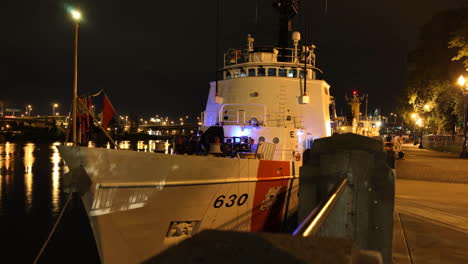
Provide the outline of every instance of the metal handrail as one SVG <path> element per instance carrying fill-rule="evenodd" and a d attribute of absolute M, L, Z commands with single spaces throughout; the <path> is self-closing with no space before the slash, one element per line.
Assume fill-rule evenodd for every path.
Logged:
<path fill-rule="evenodd" d="M 230 51 L 223 53 L 224 63 L 225 67 L 229 65 L 235 65 L 241 63 L 250 62 L 250 56 L 256 52 L 252 51 L 248 51 L 248 49 L 230 49 Z M 297 56 L 293 55 L 296 50 L 295 48 L 286 48 L 274 47 L 278 51 L 288 51 L 292 55 L 286 55 L 289 53 L 283 53 L 279 52 L 276 54 L 277 58 L 282 58 L 286 59 L 285 63 L 296 63 L 295 58 L 298 58 L 297 63 L 304 63 L 304 53 L 301 48 L 297 49 Z M 227 60 L 230 59 L 234 59 L 234 63 Z M 312 64 L 307 63 L 311 66 Z"/>
<path fill-rule="evenodd" d="M 304 237 L 313 236 L 317 233 L 321 226 L 324 222 L 330 211 L 333 209 L 336 202 L 340 197 L 343 192 L 348 181 L 348 178 L 344 178 L 334 186 L 330 192 L 329 198 L 327 200 L 323 201 L 309 213 L 309 214 L 301 223 L 292 234 L 293 236 L 299 235 Z"/>

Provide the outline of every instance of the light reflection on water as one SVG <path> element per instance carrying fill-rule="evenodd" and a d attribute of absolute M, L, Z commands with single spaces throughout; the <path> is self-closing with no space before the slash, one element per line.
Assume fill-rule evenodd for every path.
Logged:
<path fill-rule="evenodd" d="M 38 252 L 48 235 L 65 203 L 68 194 L 61 191 L 62 175 L 68 171 L 57 150 L 54 145 L 59 144 L 13 143 L 0 144 L 0 236 L 3 241 L 1 263 L 11 259 L 13 263 L 32 263 Z M 39 263 L 63 263 L 63 256 L 74 256 L 72 263 L 99 263 L 99 259 L 92 234 L 86 214 L 79 200 L 74 198 L 66 211 L 58 228 L 51 241 L 52 246 L 47 247 L 43 256 Z M 76 251 L 81 253 L 76 257 Z"/>
<path fill-rule="evenodd" d="M 15 163 L 14 164 L 15 158 L 14 160 L 15 152 L 15 144 L 7 142 L 4 144 L 0 144 L 0 214 L 1 216 L 1 211 L 3 207 L 3 203 L 1 203 L 3 195 L 8 195 L 9 191 L 7 187 L 10 186 L 13 170 Z"/>
<path fill-rule="evenodd" d="M 63 173 L 67 173 L 68 171 L 68 167 L 66 166 L 62 166 L 61 168 L 60 163 L 61 159 L 58 149 L 54 146 L 60 145 L 60 143 L 56 142 L 58 143 L 53 143 L 50 147 L 52 154 L 50 159 L 52 164 L 52 193 L 51 197 L 52 211 L 55 212 L 59 210 L 59 201 L 60 195 L 59 197 L 60 182 L 59 178 L 60 178 L 61 169 Z"/>
<path fill-rule="evenodd" d="M 35 159 L 34 155 L 33 153 L 35 149 L 35 145 L 32 143 L 27 143 L 23 148 L 24 153 L 24 157 L 23 159 L 25 171 L 24 172 L 25 193 L 26 201 L 26 207 L 29 211 L 32 205 L 33 189 L 33 167 Z"/>
<path fill-rule="evenodd" d="M 60 179 L 62 174 L 68 172 L 68 168 L 64 164 L 55 145 L 59 145 L 61 143 L 55 143 L 47 145 L 37 145 L 33 143 L 22 143 L 24 144 L 6 142 L 5 144 L 0 144 L 0 216 L 10 214 L 4 210 L 5 207 L 13 207 L 17 210 L 20 210 L 21 206 L 24 208 L 23 213 L 29 213 L 35 203 L 42 207 L 47 205 L 42 196 L 50 197 L 50 202 L 52 214 L 55 215 L 60 211 Z M 49 162 L 38 162 L 38 159 L 48 158 Z M 50 193 L 44 193 L 45 190 L 50 190 Z M 40 148 L 47 146 L 48 150 Z M 18 203 L 23 201 L 22 205 Z M 39 192 L 37 196 L 35 192 Z"/>

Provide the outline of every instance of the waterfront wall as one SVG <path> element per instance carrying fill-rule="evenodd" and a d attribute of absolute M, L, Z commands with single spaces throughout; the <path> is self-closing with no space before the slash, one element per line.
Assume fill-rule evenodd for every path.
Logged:
<path fill-rule="evenodd" d="M 423 145 L 425 148 L 434 150 L 438 151 L 454 153 L 460 153 L 461 151 L 462 146 L 463 142 L 463 135 L 427 135 L 423 137 Z"/>
<path fill-rule="evenodd" d="M 347 184 L 343 192 L 328 216 L 324 221 L 317 234 L 321 237 L 346 237 L 354 240 L 358 248 L 377 251 L 382 254 L 383 262 L 387 264 L 392 263 L 392 241 L 395 175 L 393 170 L 387 163 L 382 141 L 350 133 L 315 140 L 311 149 L 304 151 L 304 163 L 300 169 L 299 202 L 299 219 L 302 220 L 320 204 L 329 197 L 331 187 L 342 179 L 347 177 Z"/>

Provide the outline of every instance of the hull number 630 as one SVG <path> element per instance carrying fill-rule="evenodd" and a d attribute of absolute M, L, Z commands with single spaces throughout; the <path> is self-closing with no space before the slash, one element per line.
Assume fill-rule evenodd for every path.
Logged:
<path fill-rule="evenodd" d="M 234 206 L 236 204 L 239 206 L 241 206 L 245 204 L 248 198 L 248 194 L 246 192 L 238 197 L 236 194 L 233 194 L 228 197 L 225 196 L 227 195 L 221 195 L 215 199 L 214 204 L 213 203 L 214 208 L 219 208 L 223 206 L 230 207 Z"/>

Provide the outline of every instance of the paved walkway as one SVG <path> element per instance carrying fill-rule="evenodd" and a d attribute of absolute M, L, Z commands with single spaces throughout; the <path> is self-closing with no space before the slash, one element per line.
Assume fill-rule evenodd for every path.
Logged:
<path fill-rule="evenodd" d="M 397 174 L 394 225 L 393 257 L 394 263 L 468 263 L 468 160 L 459 159 L 456 155 L 418 149 L 408 144 L 404 149 L 406 155 L 405 160 L 398 160 L 396 166 Z"/>

